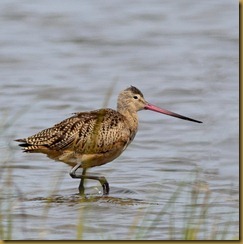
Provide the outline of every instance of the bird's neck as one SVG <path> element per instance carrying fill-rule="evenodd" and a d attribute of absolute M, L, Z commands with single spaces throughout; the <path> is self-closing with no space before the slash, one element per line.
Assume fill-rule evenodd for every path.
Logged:
<path fill-rule="evenodd" d="M 132 130 L 135 132 L 137 131 L 138 123 L 138 116 L 136 111 L 128 109 L 129 108 L 119 108 L 118 106 L 118 112 L 121 114 L 127 119 L 128 125 L 131 129 Z"/>

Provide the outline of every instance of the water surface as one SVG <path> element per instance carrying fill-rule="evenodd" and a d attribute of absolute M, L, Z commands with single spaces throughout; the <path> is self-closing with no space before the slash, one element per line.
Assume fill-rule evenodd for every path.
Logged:
<path fill-rule="evenodd" d="M 34 239 L 73 240 L 78 238 L 87 239 L 184 239 L 185 227 L 195 228 L 201 223 L 201 231 L 196 238 L 203 239 L 237 239 L 239 234 L 239 175 L 238 96 L 239 92 L 238 71 L 238 3 L 230 1 L 143 1 L 70 1 L 61 4 L 57 1 L 31 1 L 1 0 L 0 70 L 1 76 L 0 91 L 1 137 L 0 148 L 2 169 L 0 174 L 1 210 L 3 228 L 7 229 L 9 215 L 12 223 L 11 239 Z M 69 166 L 49 159 L 43 155 L 23 154 L 13 140 L 31 135 L 60 121 L 78 111 L 87 111 L 105 106 L 116 108 L 117 93 L 131 85 L 138 87 L 149 102 L 178 113 L 203 121 L 201 125 L 146 111 L 139 112 L 140 123 L 138 133 L 134 141 L 121 156 L 113 162 L 90 170 L 90 172 L 105 175 L 110 184 L 111 190 L 109 197 L 102 197 L 98 182 L 87 181 L 87 198 L 77 196 L 78 181 L 69 176 Z M 199 212 L 207 202 L 209 207 L 204 215 Z M 110 88 L 114 88 L 111 95 L 107 95 Z"/>

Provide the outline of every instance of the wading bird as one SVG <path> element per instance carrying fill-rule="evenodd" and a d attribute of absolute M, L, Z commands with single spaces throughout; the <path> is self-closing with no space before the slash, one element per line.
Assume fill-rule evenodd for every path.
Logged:
<path fill-rule="evenodd" d="M 118 97 L 117 106 L 117 110 L 107 108 L 86 112 L 79 112 L 48 129 L 45 129 L 34 135 L 23 139 L 15 140 L 22 143 L 18 145 L 23 147 L 24 152 L 35 153 L 45 153 L 49 158 L 66 163 L 72 167 L 70 174 L 71 178 L 80 178 L 79 190 L 80 194 L 84 194 L 84 179 L 89 179 L 98 180 L 101 184 L 103 188 L 103 195 L 109 195 L 109 185 L 105 177 L 101 176 L 86 175 L 86 170 L 89 168 L 102 165 L 112 161 L 120 155 L 127 147 L 131 143 L 135 136 L 138 128 L 138 119 L 137 112 L 144 109 L 153 111 L 198 123 L 202 123 L 201 121 L 195 120 L 169 111 L 155 106 L 147 102 L 140 90 L 133 86 L 121 91 Z M 83 169 L 81 174 L 75 171 L 79 168 Z"/>

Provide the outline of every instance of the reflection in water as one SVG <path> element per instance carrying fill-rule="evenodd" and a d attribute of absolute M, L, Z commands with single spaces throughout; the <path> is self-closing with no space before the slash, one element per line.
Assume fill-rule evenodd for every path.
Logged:
<path fill-rule="evenodd" d="M 68 196 L 56 195 L 48 197 L 37 197 L 28 199 L 24 199 L 24 201 L 42 202 L 43 204 L 48 203 L 52 203 L 54 204 L 59 203 L 63 203 L 69 205 L 74 205 L 80 203 L 93 203 L 97 202 L 100 204 L 115 204 L 123 206 L 124 205 L 131 205 L 146 204 L 150 205 L 156 203 L 151 202 L 147 202 L 143 200 L 139 199 L 131 198 L 124 197 L 124 198 L 119 197 L 105 196 L 101 196 L 89 195 L 81 196 L 78 194 Z"/>

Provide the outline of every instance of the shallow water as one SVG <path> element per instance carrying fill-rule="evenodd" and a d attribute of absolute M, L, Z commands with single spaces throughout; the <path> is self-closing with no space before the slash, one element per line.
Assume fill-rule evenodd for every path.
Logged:
<path fill-rule="evenodd" d="M 3 239 L 50 239 L 55 240 L 70 239 L 184 239 L 186 226 L 195 228 L 200 224 L 199 239 L 237 239 L 239 235 L 239 133 L 238 29 L 238 3 L 230 1 L 197 1 L 187 0 L 176 3 L 172 1 L 113 1 L 108 3 L 97 1 L 73 1 L 60 4 L 56 1 L 24 2 L 2 0 L 0 4 L 1 33 L 0 66 L 1 81 L 0 86 L 1 141 L 0 146 L 2 169 L 0 173 L 1 212 L 3 216 L 0 230 L 7 230 L 9 219 L 12 224 L 11 236 L 3 235 Z M 69 176 L 69 166 L 49 159 L 43 155 L 23 154 L 13 140 L 31 135 L 60 121 L 78 111 L 86 111 L 105 106 L 116 108 L 116 100 L 118 92 L 131 85 L 138 87 L 149 102 L 178 113 L 203 121 L 201 125 L 146 111 L 139 112 L 140 124 L 138 133 L 134 141 L 120 157 L 113 162 L 88 172 L 104 175 L 110 183 L 111 191 L 109 196 L 103 198 L 100 193 L 101 189 L 97 182 L 87 181 L 86 199 L 77 195 L 78 181 Z M 207 205 L 207 211 L 202 215 L 200 211 Z M 113 86 L 113 90 L 110 97 L 108 92 Z"/>

